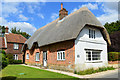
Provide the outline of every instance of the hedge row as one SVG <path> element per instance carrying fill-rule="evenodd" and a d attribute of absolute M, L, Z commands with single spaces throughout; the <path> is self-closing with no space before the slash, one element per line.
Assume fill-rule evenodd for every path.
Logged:
<path fill-rule="evenodd" d="M 13 58 L 13 54 L 7 54 L 7 59 L 8 57 L 9 64 L 22 64 L 22 60 L 14 60 Z"/>
<path fill-rule="evenodd" d="M 108 55 L 108 60 L 111 61 L 116 61 L 120 60 L 120 52 L 109 52 Z"/>

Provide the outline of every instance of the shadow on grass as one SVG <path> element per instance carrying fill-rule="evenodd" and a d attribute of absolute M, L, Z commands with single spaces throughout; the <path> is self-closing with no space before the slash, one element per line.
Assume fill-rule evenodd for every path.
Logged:
<path fill-rule="evenodd" d="M 2 77 L 2 79 L 0 80 L 87 80 L 89 79 L 84 79 L 72 78 L 19 78 L 12 76 L 5 76 L 7 77 Z"/>
<path fill-rule="evenodd" d="M 2 77 L 2 79 L 0 80 L 16 80 L 17 77 L 11 76 L 5 76 L 7 77 Z"/>

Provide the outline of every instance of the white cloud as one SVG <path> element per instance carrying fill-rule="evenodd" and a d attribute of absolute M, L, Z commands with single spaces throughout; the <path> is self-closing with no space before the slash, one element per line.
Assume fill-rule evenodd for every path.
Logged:
<path fill-rule="evenodd" d="M 38 14 L 37 15 L 43 19 L 44 19 L 44 15 L 40 13 Z"/>
<path fill-rule="evenodd" d="M 9 14 L 15 14 L 19 13 L 19 11 L 17 7 L 18 7 L 19 3 L 3 3 L 2 6 L 2 16 L 7 15 L 5 16 L 9 16 Z"/>
<path fill-rule="evenodd" d="M 88 9 L 94 10 L 98 9 L 98 5 L 97 4 L 93 4 L 90 3 L 86 4 L 85 4 L 79 7 L 79 8 L 82 7 L 88 7 Z"/>
<path fill-rule="evenodd" d="M 34 2 L 29 2 L 27 3 L 26 4 L 28 9 L 26 10 L 30 13 L 33 14 L 37 11 L 35 10 L 38 10 L 40 11 L 41 7 L 41 4 L 37 2 L 32 3 Z"/>
<path fill-rule="evenodd" d="M 118 3 L 112 2 L 106 2 L 102 4 L 104 5 L 100 8 L 102 8 L 104 12 L 105 13 L 97 17 L 100 22 L 104 25 L 106 22 L 111 23 L 109 22 L 114 22 L 118 20 Z"/>
<path fill-rule="evenodd" d="M 27 21 L 28 19 L 28 18 L 21 14 L 19 16 L 20 21 Z"/>
<path fill-rule="evenodd" d="M 52 13 L 51 17 L 52 21 L 58 18 L 59 14 L 57 13 Z"/>
<path fill-rule="evenodd" d="M 37 29 L 31 24 L 26 22 L 11 22 L 13 21 L 9 22 L 5 19 L 1 17 L 0 18 L 0 25 L 8 26 L 9 28 L 9 32 L 11 28 L 16 27 L 17 29 L 21 29 L 21 31 L 24 31 L 32 35 Z"/>
<path fill-rule="evenodd" d="M 28 12 L 32 14 L 35 12 L 34 9 L 30 4 L 28 7 Z"/>
<path fill-rule="evenodd" d="M 100 22 L 104 25 L 106 22 L 111 23 L 109 22 L 114 22 L 118 20 L 118 13 L 114 12 L 109 14 L 104 14 L 98 17 L 97 17 Z"/>
<path fill-rule="evenodd" d="M 75 8 L 70 12 L 72 13 L 78 10 L 79 9 Z"/>
<path fill-rule="evenodd" d="M 21 29 L 21 30 L 26 32 L 32 34 L 36 31 L 36 28 L 31 25 L 30 23 L 24 22 L 10 22 L 6 25 L 11 28 L 13 27 L 17 27 L 17 29 Z"/>
<path fill-rule="evenodd" d="M 82 7 L 87 7 L 89 9 L 94 10 L 98 9 L 98 5 L 97 4 L 87 3 L 89 4 L 84 4 L 80 6 L 80 5 L 72 10 L 71 13 L 75 12 L 76 11 Z"/>

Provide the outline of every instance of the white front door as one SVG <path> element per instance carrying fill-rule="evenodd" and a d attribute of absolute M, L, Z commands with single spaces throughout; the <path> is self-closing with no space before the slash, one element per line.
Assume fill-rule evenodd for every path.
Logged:
<path fill-rule="evenodd" d="M 43 51 L 43 66 L 45 66 L 46 68 L 47 64 L 47 51 Z"/>

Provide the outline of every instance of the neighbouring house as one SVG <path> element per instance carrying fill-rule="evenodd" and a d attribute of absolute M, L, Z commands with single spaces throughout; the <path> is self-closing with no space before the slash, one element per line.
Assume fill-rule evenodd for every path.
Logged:
<path fill-rule="evenodd" d="M 27 39 L 21 35 L 20 34 L 16 34 L 10 33 L 8 31 L 9 28 L 7 27 L 6 26 L 5 31 L 3 34 L 1 31 L 0 42 L 0 49 L 6 50 L 4 51 L 8 54 L 12 54 L 14 58 L 14 60 L 23 60 L 22 47 L 25 42 Z"/>
<path fill-rule="evenodd" d="M 76 70 L 78 71 L 83 70 L 90 68 L 96 68 L 100 67 L 107 66 L 108 62 L 107 53 L 107 45 L 109 45 L 111 44 L 109 36 L 105 28 L 104 27 L 90 11 L 85 7 L 81 8 L 78 10 L 68 15 L 68 11 L 64 8 L 63 9 L 63 4 L 61 4 L 61 9 L 59 12 L 59 18 L 52 22 L 38 29 L 32 36 L 32 37 L 27 40 L 24 45 L 23 50 L 23 51 L 25 55 L 25 63 L 30 65 L 34 65 L 43 66 L 49 68 L 56 69 L 73 71 Z"/>

